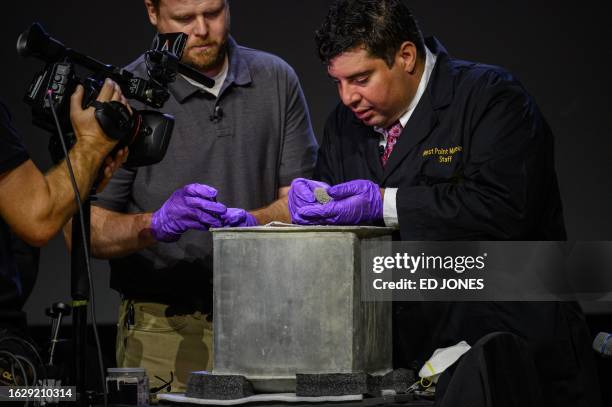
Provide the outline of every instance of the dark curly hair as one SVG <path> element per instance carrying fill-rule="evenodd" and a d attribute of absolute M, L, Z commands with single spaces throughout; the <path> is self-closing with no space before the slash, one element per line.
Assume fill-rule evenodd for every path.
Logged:
<path fill-rule="evenodd" d="M 413 42 L 417 49 L 417 54 L 420 59 L 424 58 L 425 48 L 423 37 L 417 22 L 408 7 L 399 0 L 336 0 L 332 5 L 321 27 L 316 31 L 315 40 L 320 58 L 325 64 L 329 64 L 332 59 L 346 51 L 359 46 L 364 47 L 370 55 L 384 60 L 390 68 L 393 64 L 395 56 L 402 43 L 409 41 Z"/>

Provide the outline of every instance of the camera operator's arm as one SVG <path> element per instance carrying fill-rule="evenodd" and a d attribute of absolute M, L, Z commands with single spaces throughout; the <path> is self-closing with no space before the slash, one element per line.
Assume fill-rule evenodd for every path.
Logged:
<path fill-rule="evenodd" d="M 0 175 L 0 215 L 16 234 L 32 245 L 41 246 L 54 236 L 76 211 L 76 205 L 71 182 L 65 161 L 52 169 L 44 176 L 30 159 L 17 167 Z M 116 143 L 105 135 L 95 119 L 94 108 L 82 109 L 83 88 L 79 86 L 71 98 L 71 119 L 77 141 L 69 153 L 71 160 L 77 185 L 83 198 L 89 193 L 102 162 L 112 149 Z M 124 100 L 118 86 L 108 80 L 101 89 L 98 100 L 102 102 L 113 100 L 120 101 Z"/>

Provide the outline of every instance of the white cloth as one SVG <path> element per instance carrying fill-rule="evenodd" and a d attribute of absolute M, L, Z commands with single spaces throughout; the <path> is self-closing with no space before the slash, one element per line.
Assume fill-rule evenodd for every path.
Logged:
<path fill-rule="evenodd" d="M 427 360 L 417 375 L 422 378 L 427 378 L 436 383 L 439 376 L 449 367 L 456 363 L 463 354 L 470 350 L 470 346 L 466 341 L 462 341 L 451 347 L 436 349 L 428 361 Z"/>

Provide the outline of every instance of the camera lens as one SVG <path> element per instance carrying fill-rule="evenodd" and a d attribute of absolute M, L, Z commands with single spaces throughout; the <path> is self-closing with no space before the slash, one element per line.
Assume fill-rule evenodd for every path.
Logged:
<path fill-rule="evenodd" d="M 30 53 L 27 47 L 27 41 L 29 34 L 29 29 L 19 35 L 16 46 L 18 54 L 23 57 L 26 57 L 30 55 Z"/>

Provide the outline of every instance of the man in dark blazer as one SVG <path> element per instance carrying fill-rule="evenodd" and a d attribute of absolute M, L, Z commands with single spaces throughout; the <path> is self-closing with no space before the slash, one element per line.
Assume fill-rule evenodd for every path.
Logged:
<path fill-rule="evenodd" d="M 288 203 L 293 222 L 301 224 L 376 224 L 398 227 L 401 240 L 425 241 L 440 240 L 566 240 L 560 195 L 554 165 L 552 133 L 534 101 L 514 76 L 501 68 L 453 59 L 435 38 L 424 39 L 410 11 L 398 0 L 339 0 L 334 3 L 316 36 L 319 53 L 338 89 L 341 102 L 328 118 L 319 154 L 316 173 L 320 182 L 302 179 L 293 182 Z M 463 339 L 472 344 L 490 332 L 509 331 L 526 340 L 536 364 L 545 405 L 564 406 L 598 406 L 597 381 L 588 374 L 593 365 L 589 352 L 588 331 L 579 307 L 573 303 L 394 303 L 394 360 L 397 367 L 425 361 L 436 348 L 453 345 Z M 318 203 L 313 190 L 324 186 L 332 200 L 325 204 Z"/>

